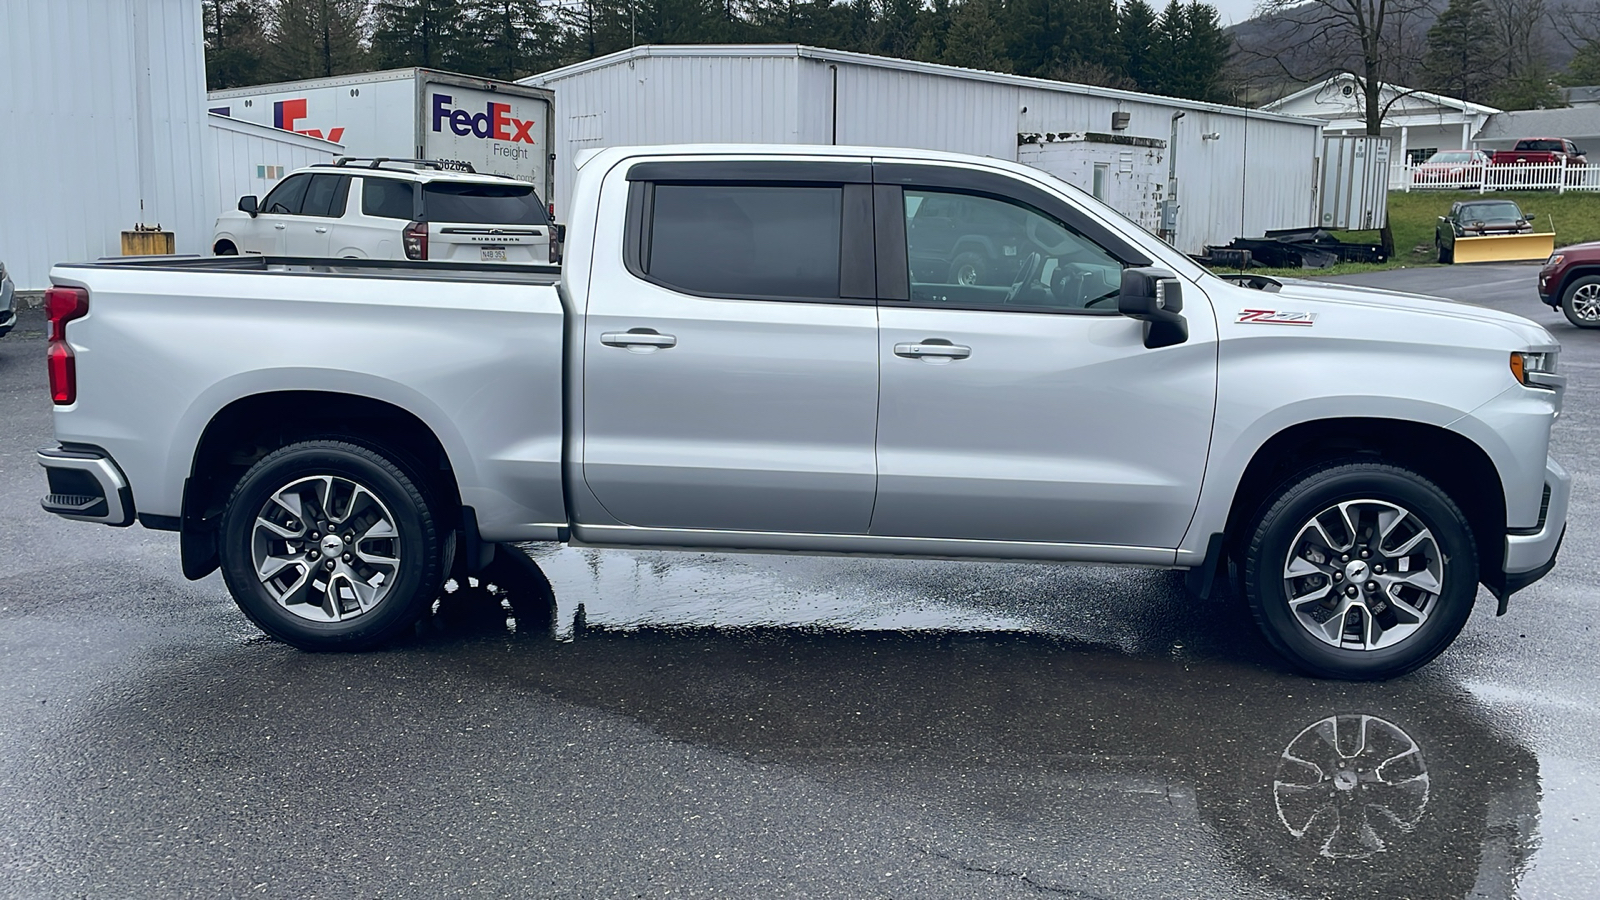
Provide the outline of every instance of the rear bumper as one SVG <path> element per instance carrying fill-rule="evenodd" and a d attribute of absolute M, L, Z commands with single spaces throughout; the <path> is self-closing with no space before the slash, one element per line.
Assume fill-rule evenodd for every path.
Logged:
<path fill-rule="evenodd" d="M 49 492 L 41 501 L 42 509 L 69 519 L 101 523 L 121 527 L 132 525 L 136 515 L 132 495 L 125 476 L 107 454 L 97 448 L 75 446 L 70 448 L 61 447 L 37 451 L 37 458 L 46 471 L 49 484 Z"/>
<path fill-rule="evenodd" d="M 1545 488 L 1549 496 L 1543 507 L 1539 523 L 1534 529 L 1507 535 L 1504 558 L 1505 591 L 1507 595 L 1540 579 L 1553 567 L 1565 530 L 1571 483 L 1569 473 L 1552 459 L 1547 459 Z"/>

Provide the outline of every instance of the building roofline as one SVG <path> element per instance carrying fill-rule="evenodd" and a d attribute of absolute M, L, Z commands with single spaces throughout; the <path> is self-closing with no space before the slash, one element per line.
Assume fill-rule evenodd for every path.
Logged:
<path fill-rule="evenodd" d="M 1315 117 L 1296 116 L 1270 111 L 1101 87 L 845 51 L 832 50 L 798 44 L 707 44 L 703 45 L 641 45 L 518 80 L 519 84 L 550 87 L 567 78 L 627 61 L 651 57 L 796 58 L 967 79 L 1011 86 L 1161 105 L 1185 109 L 1247 116 L 1272 121 L 1320 126 L 1324 121 Z"/>
<path fill-rule="evenodd" d="M 1380 92 L 1386 89 L 1466 112 L 1489 114 L 1503 112 L 1500 109 L 1431 92 L 1409 88 L 1401 85 L 1384 82 L 1380 84 Z M 1340 73 L 1264 105 L 1262 109 L 1275 109 L 1289 102 L 1319 91 L 1340 80 L 1355 77 L 1349 73 Z"/>

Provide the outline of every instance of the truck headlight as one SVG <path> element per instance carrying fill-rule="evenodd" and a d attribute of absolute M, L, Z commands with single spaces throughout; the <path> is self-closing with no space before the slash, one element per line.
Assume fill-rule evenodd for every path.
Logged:
<path fill-rule="evenodd" d="M 1510 353 L 1510 368 L 1515 378 L 1526 386 L 1555 390 L 1559 383 L 1556 371 L 1558 352 L 1551 350 L 1544 351 L 1518 351 Z"/>

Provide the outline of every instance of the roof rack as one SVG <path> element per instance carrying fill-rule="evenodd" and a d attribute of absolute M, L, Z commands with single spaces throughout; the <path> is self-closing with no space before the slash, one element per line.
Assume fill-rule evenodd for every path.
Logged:
<path fill-rule="evenodd" d="M 387 163 L 406 164 L 430 168 L 440 171 L 452 171 L 476 174 L 474 167 L 468 162 L 458 161 L 378 157 L 374 158 L 352 157 L 336 157 L 333 163 L 315 163 L 314 166 L 346 167 L 358 163 L 366 163 L 365 168 L 378 169 Z"/>

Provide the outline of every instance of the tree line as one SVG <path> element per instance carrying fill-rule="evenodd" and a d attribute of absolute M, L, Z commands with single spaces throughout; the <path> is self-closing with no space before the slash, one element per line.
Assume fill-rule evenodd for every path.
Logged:
<path fill-rule="evenodd" d="M 1227 75 L 1231 46 L 1214 6 L 1195 0 L 1170 0 L 1160 9 L 1143 0 L 788 0 L 203 0 L 208 87 L 217 89 L 416 65 L 509 80 L 643 44 L 792 43 L 1222 102 L 1230 98 Z"/>

